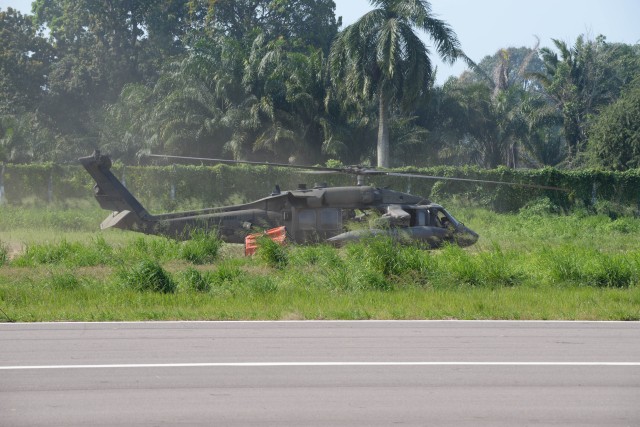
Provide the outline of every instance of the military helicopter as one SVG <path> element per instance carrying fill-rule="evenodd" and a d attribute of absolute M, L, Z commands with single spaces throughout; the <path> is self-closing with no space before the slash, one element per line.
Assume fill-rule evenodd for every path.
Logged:
<path fill-rule="evenodd" d="M 437 248 L 446 243 L 469 246 L 478 240 L 479 235 L 459 221 L 443 207 L 423 197 L 388 189 L 364 185 L 364 177 L 374 175 L 396 176 L 429 179 L 466 181 L 513 185 L 559 190 L 555 187 L 492 181 L 441 177 L 384 171 L 358 166 L 338 168 L 175 156 L 149 154 L 146 156 L 187 161 L 210 161 L 219 163 L 265 165 L 302 169 L 318 173 L 345 173 L 357 176 L 357 184 L 353 186 L 333 187 L 319 185 L 309 189 L 301 184 L 297 190 L 283 191 L 276 185 L 274 191 L 268 196 L 250 203 L 155 215 L 149 213 L 110 170 L 112 163 L 110 157 L 96 150 L 91 156 L 83 157 L 78 160 L 95 181 L 94 194 L 101 207 L 112 212 L 100 225 L 101 229 L 116 228 L 180 239 L 188 239 L 192 230 L 216 228 L 222 241 L 229 243 L 245 243 L 245 238 L 256 231 L 285 226 L 287 239 L 299 244 L 326 242 L 338 246 L 374 235 L 388 236 L 399 241 Z M 347 230 L 348 224 L 368 221 L 367 212 L 376 212 L 373 225 Z"/>

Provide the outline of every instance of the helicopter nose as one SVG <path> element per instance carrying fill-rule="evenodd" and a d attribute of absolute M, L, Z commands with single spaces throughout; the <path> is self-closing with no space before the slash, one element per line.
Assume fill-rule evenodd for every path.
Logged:
<path fill-rule="evenodd" d="M 469 228 L 461 224 L 456 228 L 456 240 L 459 245 L 464 247 L 472 245 L 478 241 L 479 235 L 475 232 Z"/>

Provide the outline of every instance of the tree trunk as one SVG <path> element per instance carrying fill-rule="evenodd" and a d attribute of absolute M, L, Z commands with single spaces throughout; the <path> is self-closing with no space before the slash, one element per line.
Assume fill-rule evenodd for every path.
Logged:
<path fill-rule="evenodd" d="M 386 101 L 384 95 L 379 95 L 379 122 L 377 148 L 377 167 L 389 168 L 389 133 Z"/>

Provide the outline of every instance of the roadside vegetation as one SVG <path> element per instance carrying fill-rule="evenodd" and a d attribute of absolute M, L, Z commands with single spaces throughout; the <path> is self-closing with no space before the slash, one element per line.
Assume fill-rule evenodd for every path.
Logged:
<path fill-rule="evenodd" d="M 481 240 L 472 248 L 447 247 L 433 252 L 395 244 L 387 239 L 375 239 L 337 249 L 326 245 L 281 247 L 265 240 L 254 257 L 243 257 L 243 246 L 222 244 L 213 233 L 198 233 L 185 242 L 127 232 L 95 232 L 95 225 L 104 214 L 98 210 L 74 208 L 46 213 L 40 209 L 0 207 L 0 321 L 243 319 L 560 319 L 640 320 L 640 249 L 637 244 L 640 220 L 628 215 L 611 216 L 611 205 L 590 212 L 577 210 L 570 215 L 551 213 L 548 201 L 541 200 L 513 214 L 501 214 L 451 201 L 446 204 L 456 216 L 481 234 Z M 65 226 L 74 217 L 79 230 L 67 233 Z"/>

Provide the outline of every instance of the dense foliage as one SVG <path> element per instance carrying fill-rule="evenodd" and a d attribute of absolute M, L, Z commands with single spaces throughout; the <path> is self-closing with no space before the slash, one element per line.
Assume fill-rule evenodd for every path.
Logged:
<path fill-rule="evenodd" d="M 0 161 L 16 163 L 41 162 L 67 163 L 100 147 L 125 164 L 136 164 L 142 152 L 150 150 L 163 153 L 319 164 L 332 159 L 348 164 L 363 163 L 396 166 L 476 165 L 482 167 L 544 167 L 577 168 L 586 166 L 622 170 L 637 167 L 637 121 L 633 108 L 637 103 L 637 80 L 640 73 L 640 46 L 608 42 L 603 35 L 592 40 L 580 35 L 573 45 L 554 39 L 554 47 L 508 47 L 474 64 L 463 52 L 452 29 L 433 12 L 428 1 L 372 0 L 373 10 L 343 30 L 333 0 L 147 0 L 131 2 L 35 0 L 29 16 L 9 8 L 0 10 Z M 438 87 L 431 64 L 433 54 L 448 60 L 466 60 L 470 70 Z"/>
<path fill-rule="evenodd" d="M 591 135 L 589 140 L 591 151 L 596 158 L 597 162 L 608 165 L 613 169 L 622 170 L 640 167 L 640 78 L 636 78 L 619 99 L 605 108 L 595 121 L 591 129 Z"/>

